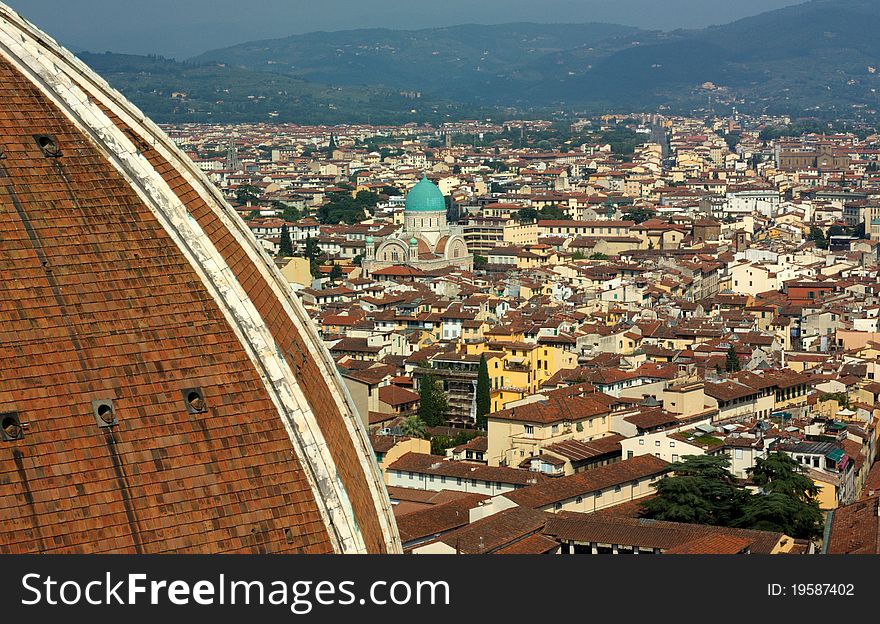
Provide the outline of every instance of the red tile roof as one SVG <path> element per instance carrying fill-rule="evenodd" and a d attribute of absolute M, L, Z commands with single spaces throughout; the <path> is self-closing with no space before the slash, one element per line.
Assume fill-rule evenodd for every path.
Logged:
<path fill-rule="evenodd" d="M 334 547 L 308 477 L 264 378 L 225 315 L 190 253 L 168 233 L 172 226 L 160 220 L 97 144 L 41 90 L 5 59 L 0 59 L 0 148 L 7 157 L 0 162 L 0 191 L 2 240 L 0 296 L 0 362 L 5 373 L 0 381 L 0 403 L 30 425 L 21 440 L 0 443 L 0 482 L 6 484 L 0 499 L 0 552 L 331 552 Z M 333 393 L 328 361 L 315 359 L 322 349 L 313 335 L 302 333 L 291 316 L 292 303 L 266 279 L 244 225 L 211 195 L 210 184 L 169 147 L 171 142 L 136 122 L 132 128 L 101 101 L 109 97 L 120 115 L 135 110 L 52 49 L 43 50 L 57 68 L 88 93 L 95 116 L 103 114 L 141 148 L 141 166 L 154 168 L 205 233 L 201 244 L 213 245 L 230 267 L 226 279 L 237 281 L 298 378 L 315 428 L 323 435 L 369 552 L 385 552 L 387 536 L 380 523 L 377 475 L 364 469 L 369 452 L 363 439 L 354 436 Z M 92 410 L 93 399 L 112 399 L 118 422 L 112 429 L 97 426 Z M 197 386 L 203 391 L 208 411 L 189 413 L 180 390 Z M 43 155 L 33 135 L 50 135 L 61 149 L 60 156 Z M 48 37 L 34 44 L 51 48 Z"/>
<path fill-rule="evenodd" d="M 649 455 L 644 455 L 571 475 L 552 479 L 540 484 L 506 493 L 504 496 L 519 505 L 534 508 L 539 508 L 572 499 L 638 479 L 659 477 L 667 472 L 670 464 L 659 458 Z"/>

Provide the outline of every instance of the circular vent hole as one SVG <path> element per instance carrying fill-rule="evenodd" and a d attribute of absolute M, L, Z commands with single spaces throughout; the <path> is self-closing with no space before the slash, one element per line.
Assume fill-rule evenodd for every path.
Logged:
<path fill-rule="evenodd" d="M 16 438 L 20 437 L 22 430 L 21 426 L 17 420 L 10 416 L 6 416 L 0 424 L 5 434 L 10 438 Z"/>
<path fill-rule="evenodd" d="M 60 151 L 57 144 L 54 139 L 48 136 L 40 136 L 37 140 L 39 146 L 42 151 L 47 154 L 52 155 L 58 155 Z"/>
<path fill-rule="evenodd" d="M 104 422 L 108 424 L 112 424 L 114 420 L 114 415 L 111 406 L 106 404 L 103 404 L 97 407 L 97 414 L 100 419 Z"/>
<path fill-rule="evenodd" d="M 198 392 L 194 391 L 190 391 L 187 395 L 186 399 L 191 409 L 195 411 L 200 411 L 204 410 L 205 404 L 204 399 Z"/>

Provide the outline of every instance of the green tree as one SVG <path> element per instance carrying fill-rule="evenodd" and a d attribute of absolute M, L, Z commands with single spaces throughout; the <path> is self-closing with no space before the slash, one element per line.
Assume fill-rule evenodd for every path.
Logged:
<path fill-rule="evenodd" d="M 828 249 L 828 243 L 825 234 L 822 229 L 816 226 L 811 226 L 809 235 L 807 239 L 814 241 L 817 248 L 822 249 Z"/>
<path fill-rule="evenodd" d="M 819 508 L 817 503 L 813 505 L 806 505 L 789 496 L 772 492 L 749 496 L 742 508 L 742 516 L 731 525 L 738 528 L 781 532 L 794 538 L 807 539 L 814 539 L 821 536 L 824 523 L 823 515 Z"/>
<path fill-rule="evenodd" d="M 741 133 L 735 132 L 737 133 L 730 133 L 726 134 L 722 137 L 725 141 L 730 151 L 733 152 L 738 144 L 741 138 Z"/>
<path fill-rule="evenodd" d="M 760 488 L 760 492 L 750 497 L 743 508 L 742 517 L 733 525 L 756 529 L 782 532 L 792 537 L 804 539 L 813 539 L 821 536 L 824 523 L 824 518 L 817 499 L 819 488 L 804 472 L 803 467 L 789 455 L 781 452 L 773 452 L 765 459 L 757 459 L 754 467 L 747 469 L 753 483 Z"/>
<path fill-rule="evenodd" d="M 624 219 L 626 220 L 633 221 L 638 224 L 642 223 L 656 216 L 655 212 L 649 209 L 642 207 L 635 207 L 624 213 Z"/>
<path fill-rule="evenodd" d="M 593 253 L 590 257 L 591 260 L 607 260 L 608 256 L 606 254 L 599 252 L 595 252 L 597 253 Z"/>
<path fill-rule="evenodd" d="M 478 435 L 474 430 L 462 430 L 461 432 L 452 437 L 443 435 L 435 436 L 431 436 L 431 454 L 436 455 L 445 455 L 446 450 L 466 443 Z"/>
<path fill-rule="evenodd" d="M 672 464 L 673 476 L 667 476 L 652 484 L 658 494 L 643 504 L 643 510 L 650 517 L 660 520 L 726 526 L 739 515 L 738 511 L 748 495 L 736 487 L 734 478 L 728 469 L 730 460 L 726 455 L 683 456 L 682 461 Z"/>
<path fill-rule="evenodd" d="M 835 393 L 821 393 L 819 397 L 819 401 L 825 401 L 832 400 L 836 401 L 841 408 L 849 408 L 849 398 L 846 392 L 837 392 Z"/>
<path fill-rule="evenodd" d="M 485 354 L 481 354 L 479 366 L 478 370 L 477 383 L 475 391 L 476 413 L 476 422 L 478 429 L 487 430 L 487 416 L 490 412 L 491 396 L 490 398 L 491 381 L 485 356 Z"/>
<path fill-rule="evenodd" d="M 246 184 L 238 187 L 235 192 L 236 202 L 241 205 L 245 205 L 249 203 L 256 203 L 259 199 L 260 189 L 252 185 Z"/>
<path fill-rule="evenodd" d="M 284 206 L 282 210 L 282 217 L 285 221 L 292 222 L 298 221 L 302 216 L 302 214 L 298 208 L 288 206 Z"/>
<path fill-rule="evenodd" d="M 344 277 L 344 274 L 340 265 L 336 264 L 333 264 L 332 268 L 329 275 L 329 278 L 331 282 L 335 283 Z"/>
<path fill-rule="evenodd" d="M 725 368 L 727 372 L 735 372 L 741 370 L 741 364 L 735 346 L 732 342 L 728 349 L 726 356 Z"/>
<path fill-rule="evenodd" d="M 474 268 L 479 269 L 485 268 L 488 264 L 488 259 L 483 256 L 474 254 Z"/>
<path fill-rule="evenodd" d="M 541 219 L 550 220 L 563 220 L 568 219 L 567 213 L 557 205 L 553 205 L 549 206 L 545 206 L 540 209 L 539 214 Z"/>
<path fill-rule="evenodd" d="M 765 459 L 758 458 L 754 467 L 747 469 L 747 473 L 751 476 L 752 482 L 763 491 L 782 494 L 789 496 L 800 502 L 810 504 L 814 503 L 819 492 L 818 486 L 805 474 L 802 466 L 786 453 L 773 452 Z"/>
<path fill-rule="evenodd" d="M 575 260 L 582 260 L 586 259 L 586 257 L 584 253 L 580 251 L 575 251 L 572 255 L 572 259 Z"/>
<path fill-rule="evenodd" d="M 539 218 L 539 214 L 537 210 L 533 208 L 529 207 L 524 207 L 517 211 L 516 217 L 519 222 L 524 223 L 535 221 Z"/>
<path fill-rule="evenodd" d="M 282 257 L 290 257 L 294 255 L 291 237 L 287 224 L 285 222 L 281 227 L 279 247 L 278 255 Z"/>
<path fill-rule="evenodd" d="M 321 259 L 322 251 L 314 237 L 308 236 L 305 243 L 304 255 L 310 262 L 310 271 L 313 277 L 317 278 L 321 275 L 320 266 L 324 263 Z"/>
<path fill-rule="evenodd" d="M 833 236 L 838 236 L 847 235 L 847 230 L 843 226 L 837 225 L 832 225 L 827 231 L 826 235 L 826 239 L 830 239 Z"/>
<path fill-rule="evenodd" d="M 427 439 L 428 435 L 426 430 L 426 426 L 423 420 L 417 415 L 413 415 L 404 419 L 400 424 L 400 428 L 404 435 L 416 438 Z"/>
<path fill-rule="evenodd" d="M 353 198 L 349 192 L 339 192 L 331 193 L 328 197 L 328 201 L 318 209 L 317 216 L 320 223 L 331 224 L 345 223 L 350 224 L 358 223 L 365 218 L 365 211 L 373 210 L 381 197 L 376 193 L 369 191 L 361 191 Z"/>
<path fill-rule="evenodd" d="M 419 417 L 429 426 L 434 427 L 446 424 L 446 414 L 448 411 L 448 401 L 446 396 L 435 377 L 430 374 L 425 374 L 420 377 L 419 390 L 420 399 L 419 412 Z"/>

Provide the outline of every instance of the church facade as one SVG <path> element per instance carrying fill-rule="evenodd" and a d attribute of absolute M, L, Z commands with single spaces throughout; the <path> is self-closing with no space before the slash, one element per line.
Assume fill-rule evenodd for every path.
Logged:
<path fill-rule="evenodd" d="M 469 251 L 459 227 L 450 227 L 447 221 L 445 199 L 439 188 L 424 177 L 408 193 L 406 199 L 403 230 L 391 236 L 378 239 L 367 237 L 363 267 L 367 275 L 392 266 L 406 266 L 425 271 L 450 267 L 469 271 L 473 269 L 473 256 Z"/>

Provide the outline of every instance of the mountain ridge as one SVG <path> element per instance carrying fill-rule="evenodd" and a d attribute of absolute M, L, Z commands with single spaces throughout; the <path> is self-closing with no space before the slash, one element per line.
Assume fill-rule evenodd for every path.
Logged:
<path fill-rule="evenodd" d="M 475 24 L 414 30 L 368 29 L 317 32 L 245 43 L 207 52 L 178 65 L 180 73 L 192 72 L 193 67 L 213 67 L 216 73 L 235 74 L 250 83 L 258 82 L 257 76 L 308 91 L 350 90 L 365 102 L 381 100 L 392 117 L 439 115 L 512 107 L 516 109 L 649 110 L 662 106 L 681 111 L 711 107 L 737 107 L 744 111 L 815 115 L 873 114 L 880 108 L 880 37 L 880 3 L 863 0 L 814 0 L 724 24 L 693 30 L 650 31 L 612 24 L 539 24 L 523 22 L 485 26 Z M 119 81 L 138 82 L 130 72 L 112 71 Z"/>

